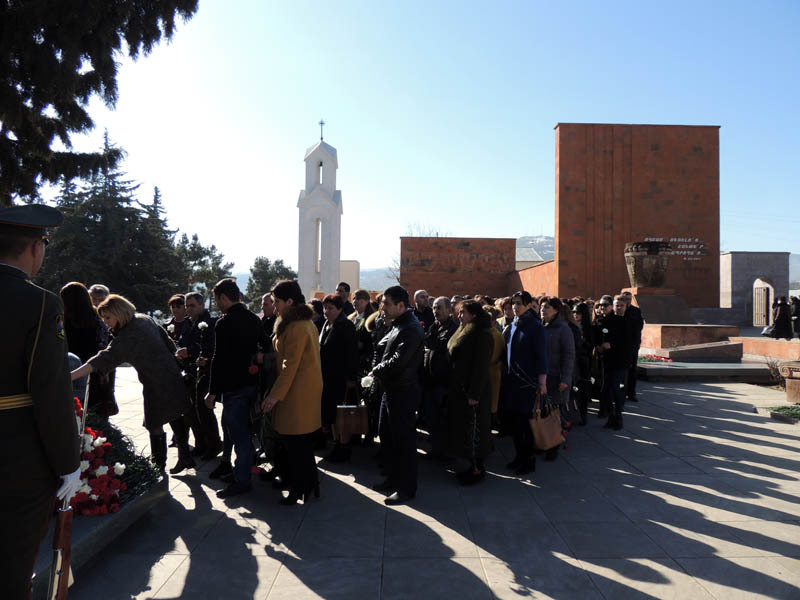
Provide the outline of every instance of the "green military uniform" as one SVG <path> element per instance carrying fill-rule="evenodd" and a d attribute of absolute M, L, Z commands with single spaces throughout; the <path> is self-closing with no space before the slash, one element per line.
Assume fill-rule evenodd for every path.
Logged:
<path fill-rule="evenodd" d="M 33 567 L 40 543 L 46 532 L 53 509 L 60 476 L 74 472 L 79 466 L 78 436 L 63 325 L 63 310 L 60 298 L 28 281 L 28 273 L 3 262 L 9 258 L 0 257 L 0 409 L 0 599 L 11 600 L 28 597 Z M 56 212 L 58 218 L 47 212 L 17 210 L 35 207 L 17 207 L 0 210 L 0 236 L 15 226 L 45 227 L 59 224 L 62 216 L 54 210 L 43 206 L 38 208 Z"/>

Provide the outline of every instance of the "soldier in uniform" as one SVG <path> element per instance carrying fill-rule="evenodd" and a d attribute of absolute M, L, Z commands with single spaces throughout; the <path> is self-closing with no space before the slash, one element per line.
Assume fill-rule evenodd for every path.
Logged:
<path fill-rule="evenodd" d="M 46 533 L 56 498 L 72 498 L 80 484 L 78 436 L 64 329 L 62 302 L 58 296 L 28 281 L 41 267 L 48 241 L 46 229 L 60 225 L 64 218 L 58 210 L 41 204 L 0 209 L 0 315 L 0 329 L 3 333 L 0 348 L 0 507 L 0 599 L 19 600 L 29 597 L 33 567 L 41 541 Z"/>

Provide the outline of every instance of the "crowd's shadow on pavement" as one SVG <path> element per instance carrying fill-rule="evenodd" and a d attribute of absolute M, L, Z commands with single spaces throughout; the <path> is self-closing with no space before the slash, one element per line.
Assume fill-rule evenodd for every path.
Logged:
<path fill-rule="evenodd" d="M 773 425 L 750 413 L 745 400 L 724 400 L 713 385 L 694 384 L 685 390 L 650 391 L 654 401 L 631 406 L 624 431 L 605 431 L 593 414 L 586 428 L 573 428 L 568 447 L 553 464 L 538 460 L 536 473 L 518 479 L 504 468 L 512 452 L 508 438 L 497 438 L 486 481 L 476 486 L 460 487 L 441 462 L 421 460 L 419 494 L 409 505 L 387 508 L 370 486 L 381 479 L 372 449 L 355 448 L 350 463 L 321 464 L 321 498 L 291 507 L 278 506 L 278 492 L 258 481 L 252 493 L 221 501 L 214 494 L 222 485 L 207 479 L 209 464 L 193 475 L 172 479 L 172 497 L 125 535 L 123 540 L 79 573 L 72 598 L 348 598 L 622 598 L 664 598 L 800 597 L 800 477 L 798 473 L 800 433 Z M 748 445 L 757 439 L 763 453 Z"/>

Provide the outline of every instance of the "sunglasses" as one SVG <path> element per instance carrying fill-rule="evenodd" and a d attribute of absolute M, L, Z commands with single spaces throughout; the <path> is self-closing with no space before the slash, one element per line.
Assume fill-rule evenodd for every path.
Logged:
<path fill-rule="evenodd" d="M 603 307 L 607 307 L 612 305 L 608 303 L 607 303 L 601 303 L 597 306 Z"/>

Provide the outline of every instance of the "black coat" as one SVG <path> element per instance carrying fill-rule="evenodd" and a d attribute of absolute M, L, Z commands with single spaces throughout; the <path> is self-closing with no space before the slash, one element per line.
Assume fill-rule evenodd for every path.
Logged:
<path fill-rule="evenodd" d="M 600 346 L 605 343 L 609 343 L 611 347 L 607 350 L 602 351 L 603 368 L 607 370 L 615 370 L 626 369 L 630 367 L 633 347 L 627 323 L 623 317 L 612 313 L 595 321 L 593 334 L 595 343 Z"/>
<path fill-rule="evenodd" d="M 637 350 L 641 345 L 641 339 L 644 322 L 641 311 L 638 307 L 631 305 L 627 307 L 627 308 L 623 317 L 627 324 L 629 337 L 632 348 Z"/>
<path fill-rule="evenodd" d="M 511 342 L 510 358 L 512 369 L 509 373 L 508 349 L 504 353 L 503 386 L 499 406 L 500 410 L 520 414 L 531 415 L 538 388 L 538 376 L 548 372 L 548 359 L 544 327 L 534 313 L 528 310 L 516 320 L 516 326 L 507 327 L 504 331 L 506 349 Z M 513 328 L 513 338 L 509 339 Z"/>
<path fill-rule="evenodd" d="M 782 338 L 792 339 L 793 335 L 793 331 L 789 304 L 777 304 L 773 310 L 774 328 L 774 337 L 779 339 Z"/>
<path fill-rule="evenodd" d="M 322 403 L 322 425 L 329 425 L 335 423 L 336 405 L 344 403 L 347 381 L 356 381 L 358 376 L 358 363 L 357 342 L 355 325 L 341 312 L 337 318 L 332 324 L 326 321 L 319 336 L 322 376 L 323 380 Z"/>
<path fill-rule="evenodd" d="M 414 316 L 416 316 L 422 326 L 424 331 L 428 331 L 435 321 L 435 318 L 432 310 L 429 306 L 420 311 L 416 306 L 413 310 Z"/>
<path fill-rule="evenodd" d="M 447 387 L 450 383 L 452 369 L 447 347 L 448 342 L 459 326 L 456 320 L 450 317 L 443 323 L 434 321 L 424 338 L 424 377 L 423 381 L 425 385 Z"/>
<path fill-rule="evenodd" d="M 374 367 L 373 373 L 381 382 L 384 392 L 389 396 L 396 394 L 402 394 L 409 391 L 419 393 L 419 371 L 423 357 L 423 331 L 420 323 L 411 310 L 407 311 L 395 320 L 391 329 L 377 344 L 382 357 L 381 361 Z M 415 395 L 414 400 L 418 400 Z"/>
<path fill-rule="evenodd" d="M 231 306 L 224 315 L 217 320 L 215 327 L 215 349 L 211 364 L 209 392 L 216 395 L 226 392 L 232 392 L 247 387 L 258 387 L 258 370 L 250 368 L 256 364 L 256 356 L 259 346 L 263 347 L 264 334 L 260 319 L 242 303 L 236 303 Z"/>

